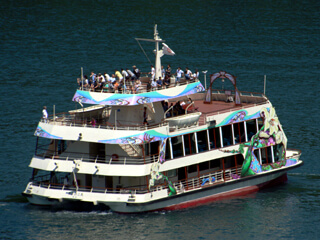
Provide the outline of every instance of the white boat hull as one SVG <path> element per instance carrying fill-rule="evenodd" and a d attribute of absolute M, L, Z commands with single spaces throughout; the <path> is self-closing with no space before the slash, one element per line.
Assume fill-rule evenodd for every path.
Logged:
<path fill-rule="evenodd" d="M 255 192 L 264 187 L 281 183 L 287 180 L 286 174 L 288 170 L 300 166 L 303 162 L 299 161 L 296 165 L 279 169 L 273 170 L 256 175 L 212 185 L 196 189 L 190 191 L 180 192 L 176 195 L 170 196 L 167 195 L 167 190 L 163 191 L 165 197 L 156 198 L 157 192 L 147 193 L 150 195 L 154 194 L 154 200 L 144 201 L 128 201 L 129 194 L 115 194 L 97 193 L 83 192 L 70 190 L 50 189 L 50 193 L 47 188 L 36 187 L 28 185 L 27 189 L 25 190 L 24 195 L 28 198 L 29 202 L 36 205 L 59 206 L 73 202 L 81 202 L 92 203 L 92 205 L 96 205 L 101 204 L 109 207 L 112 211 L 124 213 L 133 213 L 153 211 L 164 210 L 174 210 L 192 207 L 208 203 L 213 201 L 231 197 L 240 196 Z M 30 192 L 30 186 L 32 189 Z"/>

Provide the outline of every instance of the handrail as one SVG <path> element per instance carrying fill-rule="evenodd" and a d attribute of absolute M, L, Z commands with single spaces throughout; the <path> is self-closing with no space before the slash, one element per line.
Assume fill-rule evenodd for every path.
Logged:
<path fill-rule="evenodd" d="M 53 125 L 58 125 L 74 127 L 86 127 L 97 128 L 113 130 L 127 130 L 142 131 L 146 129 L 145 125 L 141 123 L 140 125 L 127 125 L 121 124 L 121 126 L 113 124 L 107 123 L 98 123 L 94 126 L 87 121 L 80 120 L 74 119 L 76 118 L 58 119 L 56 118 L 55 120 L 51 119 L 47 119 L 47 120 L 41 118 L 39 122 L 40 122 Z M 160 122 L 156 124 L 152 124 L 148 125 L 148 129 L 151 129 L 160 127 L 168 125 L 168 123 L 164 122 Z"/>
<path fill-rule="evenodd" d="M 57 182 L 52 182 L 50 178 L 50 174 L 46 175 L 36 177 L 32 180 L 31 185 L 42 187 L 50 189 L 72 190 L 73 189 L 78 191 L 87 192 L 98 192 L 106 194 L 106 193 L 129 194 L 133 195 L 138 194 L 144 194 L 150 192 L 155 192 L 164 190 L 168 188 L 167 183 L 160 184 L 148 189 L 146 185 L 134 186 L 123 188 L 107 188 L 99 187 L 85 186 L 79 185 L 77 189 L 75 185 L 64 184 L 64 178 L 57 179 Z M 241 173 L 241 167 L 237 168 L 233 167 L 228 169 L 215 171 L 204 174 L 199 177 L 190 178 L 172 182 L 173 186 L 177 189 L 178 194 L 187 191 L 193 190 L 198 188 L 207 187 L 208 185 L 215 184 L 222 182 L 234 180 L 237 179 L 233 175 L 240 178 L 239 173 Z"/>
<path fill-rule="evenodd" d="M 147 85 L 147 83 L 145 82 L 141 82 L 138 93 L 147 92 L 148 92 Z M 190 83 L 188 82 L 196 82 L 201 81 L 198 79 L 194 79 L 193 81 L 189 81 L 185 80 L 186 81 L 181 81 L 179 85 L 185 85 Z M 129 90 L 130 95 L 131 94 L 138 94 L 136 93 L 135 93 L 129 89 L 126 89 L 126 91 L 117 92 L 117 94 L 127 94 Z M 95 92 L 105 93 L 104 89 L 105 90 L 107 89 L 103 88 L 98 88 L 100 89 L 95 89 L 94 93 Z M 78 87 L 79 90 L 84 91 L 92 92 L 90 87 L 89 87 L 86 89 L 82 89 L 81 85 L 80 87 Z M 168 88 L 172 88 L 177 86 L 173 84 L 168 84 L 170 85 L 166 87 Z M 113 91 L 109 93 L 114 93 Z M 128 86 L 130 85 L 129 83 Z M 109 89 L 108 90 L 109 92 Z"/>
<path fill-rule="evenodd" d="M 192 102 L 186 107 L 185 112 L 186 115 L 190 106 L 191 108 L 192 104 L 194 107 L 194 102 Z"/>
<path fill-rule="evenodd" d="M 169 108 L 168 109 L 164 114 L 164 119 L 166 119 L 166 114 L 175 106 L 171 105 L 173 106 L 169 106 L 171 107 Z"/>

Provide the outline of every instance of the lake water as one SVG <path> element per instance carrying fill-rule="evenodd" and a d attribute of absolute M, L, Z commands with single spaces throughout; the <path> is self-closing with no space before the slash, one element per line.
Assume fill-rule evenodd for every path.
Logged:
<path fill-rule="evenodd" d="M 320 193 L 319 140 L 320 136 L 317 121 L 320 117 L 319 111 L 320 67 L 320 0 L 252 1 L 217 0 L 213 1 L 196 0 L 174 1 L 132 1 L 74 0 L 66 1 L 20 0 L 10 1 L 0 0 L 0 104 L 1 113 L 0 132 L 0 239 L 188 239 L 319 239 L 318 227 L 320 220 Z M 274 105 L 288 139 L 288 147 L 301 149 L 304 166 L 290 171 L 287 183 L 249 196 L 216 202 L 203 206 L 181 211 L 126 215 L 117 214 L 110 211 L 69 211 L 49 210 L 29 205 L 21 195 L 31 175 L 31 170 L 28 166 L 34 151 L 36 139 L 33 134 L 40 118 L 43 104 L 51 115 L 55 104 L 56 112 L 63 112 L 78 106 L 71 100 L 76 88 L 76 79 L 80 74 L 80 67 L 87 75 L 91 71 L 112 73 L 115 68 L 126 68 L 136 64 L 143 72 L 149 72 L 150 64 L 133 38 L 152 38 L 155 22 L 160 35 L 177 55 L 165 56 L 161 60 L 164 66 L 170 63 L 174 70 L 179 66 L 201 71 L 208 70 L 208 75 L 223 70 L 236 76 L 239 91 L 263 92 L 263 77 L 267 75 L 266 94 Z M 142 43 L 149 58 L 153 61 L 153 44 Z"/>

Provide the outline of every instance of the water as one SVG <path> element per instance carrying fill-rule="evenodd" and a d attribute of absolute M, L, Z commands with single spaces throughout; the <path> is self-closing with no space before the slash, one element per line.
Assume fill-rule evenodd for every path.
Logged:
<path fill-rule="evenodd" d="M 9 1 L 1 0 L 0 9 L 0 92 L 1 113 L 0 132 L 0 239 L 89 239 L 281 239 L 315 239 L 320 237 L 317 231 L 320 207 L 319 195 L 320 179 L 320 168 L 318 164 L 319 134 L 317 122 L 319 118 L 320 34 L 320 2 L 315 0 L 287 1 L 190 1 L 107 1 L 97 0 L 49 1 L 23 0 Z M 111 73 L 116 68 L 124 68 L 136 65 L 145 72 L 149 71 L 150 64 L 144 56 L 134 38 L 153 38 L 153 23 L 157 23 L 160 35 L 178 55 L 162 57 L 163 66 L 170 63 L 174 70 L 179 66 L 201 71 L 208 70 L 209 74 L 224 70 L 236 76 L 239 90 L 263 92 L 263 76 L 267 75 L 267 95 L 274 105 L 289 141 L 288 147 L 301 149 L 304 166 L 290 172 L 288 183 L 245 197 L 226 200 L 187 210 L 171 212 L 161 212 L 133 215 L 123 215 L 105 211 L 64 211 L 43 209 L 29 205 L 21 195 L 31 174 L 28 165 L 33 154 L 35 143 L 34 131 L 41 116 L 42 105 L 47 105 L 50 115 L 56 105 L 56 113 L 79 107 L 71 101 L 76 88 L 75 83 L 82 66 L 87 75 L 91 71 Z M 142 43 L 149 57 L 153 60 L 152 45 Z"/>

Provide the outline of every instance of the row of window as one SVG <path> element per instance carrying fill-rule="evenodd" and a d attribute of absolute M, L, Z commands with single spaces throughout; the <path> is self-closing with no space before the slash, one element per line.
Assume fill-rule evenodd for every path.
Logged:
<path fill-rule="evenodd" d="M 205 172 L 219 171 L 232 168 L 237 168 L 242 166 L 244 159 L 242 155 L 240 154 L 221 158 L 208 161 L 197 164 L 191 165 L 186 167 L 182 167 L 178 169 L 174 169 L 167 172 L 167 176 L 170 178 L 171 177 L 178 177 L 178 180 L 181 180 L 196 176 L 194 175 L 198 175 L 205 174 Z"/>
<path fill-rule="evenodd" d="M 234 123 L 229 125 L 209 129 L 197 132 L 174 137 L 168 139 L 166 146 L 166 154 L 165 159 L 171 159 L 191 155 L 197 153 L 212 150 L 210 149 L 215 149 L 246 142 L 250 140 L 253 135 L 263 126 L 263 121 L 262 117 L 257 119 L 254 119 L 243 122 Z"/>

